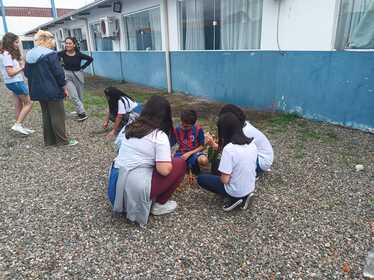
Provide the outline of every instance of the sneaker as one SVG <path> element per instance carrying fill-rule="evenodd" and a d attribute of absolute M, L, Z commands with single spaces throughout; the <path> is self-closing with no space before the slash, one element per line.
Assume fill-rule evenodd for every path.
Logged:
<path fill-rule="evenodd" d="M 229 202 L 223 206 L 223 210 L 227 212 L 231 211 L 243 203 L 243 199 L 241 198 L 237 199 L 235 198 L 231 198 Z"/>
<path fill-rule="evenodd" d="M 252 197 L 253 197 L 254 193 L 255 192 L 253 192 L 249 194 L 245 199 L 244 203 L 242 207 L 243 210 L 246 210 L 248 207 Z"/>
<path fill-rule="evenodd" d="M 81 113 L 83 114 L 78 114 L 77 121 L 80 122 L 81 122 L 87 119 L 89 117 L 85 114 L 87 113 Z"/>
<path fill-rule="evenodd" d="M 28 128 L 27 128 L 23 126 L 23 129 L 30 134 L 34 133 L 35 131 L 35 130 Z"/>
<path fill-rule="evenodd" d="M 26 131 L 20 123 L 18 123 L 14 124 L 11 128 L 12 130 L 20 133 L 24 135 L 29 135 L 30 133 Z"/>
<path fill-rule="evenodd" d="M 80 142 L 76 141 L 78 140 L 70 139 L 68 142 L 67 146 L 74 146 L 78 144 Z"/>
<path fill-rule="evenodd" d="M 166 204 L 162 204 L 155 202 L 154 202 L 151 209 L 151 213 L 156 216 L 161 215 L 167 214 L 172 212 L 176 210 L 177 204 L 175 201 L 171 200 L 170 200 L 165 203 Z"/>
<path fill-rule="evenodd" d="M 73 111 L 68 114 L 71 116 L 78 116 L 78 113 L 75 111 Z"/>

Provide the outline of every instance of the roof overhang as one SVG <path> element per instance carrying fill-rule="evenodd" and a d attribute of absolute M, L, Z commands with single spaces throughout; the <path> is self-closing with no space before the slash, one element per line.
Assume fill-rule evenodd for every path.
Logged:
<path fill-rule="evenodd" d="M 38 26 L 35 28 L 26 32 L 24 35 L 29 36 L 37 32 L 38 30 L 43 29 L 57 25 L 62 24 L 67 21 L 73 20 L 75 18 L 83 17 L 88 15 L 90 14 L 89 10 L 90 10 L 97 7 L 98 8 L 106 8 L 111 7 L 111 2 L 112 4 L 113 0 L 98 0 L 96 1 L 71 12 L 61 17 L 54 19 L 53 20 Z"/>

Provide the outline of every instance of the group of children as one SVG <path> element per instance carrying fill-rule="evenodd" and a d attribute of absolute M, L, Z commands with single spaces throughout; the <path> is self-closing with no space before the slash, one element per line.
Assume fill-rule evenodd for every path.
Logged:
<path fill-rule="evenodd" d="M 273 161 L 273 149 L 267 137 L 247 121 L 243 112 L 240 108 L 234 105 L 228 104 L 223 107 L 219 113 L 217 125 L 218 135 L 218 144 L 209 133 L 205 134 L 203 129 L 197 122 L 198 117 L 196 111 L 191 109 L 182 111 L 180 118 L 181 123 L 170 132 L 169 141 L 171 146 L 177 146 L 174 156 L 185 161 L 189 170 L 197 176 L 197 181 L 201 187 L 216 193 L 220 193 L 229 198 L 228 204 L 224 206 L 224 211 L 229 211 L 240 205 L 245 209 L 248 205 L 249 198 L 254 193 L 256 174 L 270 169 Z M 8 33 L 3 37 L 0 61 L 4 64 L 0 67 L 3 75 L 6 87 L 13 92 L 16 102 L 16 121 L 12 129 L 20 133 L 27 135 L 35 131 L 21 125 L 31 109 L 32 103 L 22 73 L 24 69 L 24 64 L 19 47 L 20 42 L 18 36 Z M 109 120 L 113 122 L 112 128 L 106 137 L 110 139 L 121 136 L 127 125 L 131 123 L 138 118 L 142 111 L 142 104 L 138 103 L 130 96 L 115 87 L 107 87 L 104 92 L 108 103 L 108 110 L 103 125 L 104 130 L 109 128 Z M 64 61 L 65 73 L 67 80 L 67 87 L 76 104 L 79 120 L 84 121 L 87 117 L 82 103 L 83 77 L 82 70 L 92 62 L 92 58 L 81 54 L 75 39 L 70 37 L 66 41 L 66 50 L 59 53 L 59 57 Z M 209 164 L 208 155 L 204 152 L 207 145 L 221 155 L 219 160 L 212 162 L 213 169 L 211 174 L 203 174 L 200 168 L 206 168 Z M 86 60 L 85 64 L 81 67 L 81 60 Z"/>
<path fill-rule="evenodd" d="M 173 129 L 169 136 L 170 145 L 175 147 L 174 157 L 186 160 L 188 170 L 197 176 L 197 182 L 204 189 L 223 195 L 229 199 L 223 208 L 226 212 L 240 206 L 245 210 L 254 192 L 256 177 L 262 172 L 269 171 L 273 161 L 273 149 L 268 139 L 263 133 L 248 122 L 243 111 L 237 106 L 229 104 L 223 107 L 219 113 L 217 125 L 218 135 L 218 144 L 210 133 L 204 133 L 204 129 L 197 122 L 198 116 L 195 110 L 189 109 L 182 111 L 180 115 L 180 124 Z M 110 120 L 114 123 L 113 127 L 107 135 L 110 140 L 117 136 L 117 140 L 123 136 L 126 126 L 135 120 L 141 112 L 142 106 L 131 97 L 115 87 L 108 87 L 104 92 L 108 102 L 108 111 L 102 127 L 107 128 Z M 206 171 L 209 164 L 208 156 L 205 152 L 207 146 L 220 155 L 219 159 L 211 159 L 212 173 L 200 172 L 203 167 Z M 218 170 L 213 170 L 215 165 Z"/>

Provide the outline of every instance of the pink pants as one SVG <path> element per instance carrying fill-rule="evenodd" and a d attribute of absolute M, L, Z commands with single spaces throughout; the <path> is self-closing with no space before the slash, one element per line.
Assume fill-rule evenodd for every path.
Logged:
<path fill-rule="evenodd" d="M 170 174 L 166 176 L 160 175 L 155 169 L 153 172 L 151 184 L 151 192 L 150 196 L 152 200 L 162 204 L 166 203 L 170 198 L 178 186 L 182 181 L 186 172 L 186 162 L 183 160 L 175 157 L 172 161 L 172 166 L 173 166 L 172 170 Z"/>

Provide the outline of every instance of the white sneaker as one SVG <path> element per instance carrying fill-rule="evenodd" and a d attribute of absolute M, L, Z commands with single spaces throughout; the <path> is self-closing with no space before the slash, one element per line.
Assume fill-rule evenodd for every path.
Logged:
<path fill-rule="evenodd" d="M 253 196 L 254 196 L 254 192 L 251 192 L 246 198 L 244 202 L 244 205 L 242 207 L 243 210 L 246 210 L 248 207 Z"/>
<path fill-rule="evenodd" d="M 35 130 L 22 126 L 24 130 L 30 134 L 31 134 L 35 132 Z"/>
<path fill-rule="evenodd" d="M 162 204 L 155 202 L 154 202 L 151 209 L 151 213 L 156 216 L 161 215 L 167 214 L 173 212 L 177 208 L 177 204 L 174 200 L 170 200 L 165 203 L 166 204 Z"/>
<path fill-rule="evenodd" d="M 18 123 L 14 124 L 11 128 L 12 130 L 20 133 L 25 135 L 29 135 L 29 132 L 26 131 L 20 123 Z"/>
<path fill-rule="evenodd" d="M 79 142 L 78 141 L 74 139 L 70 139 L 69 141 L 68 139 L 68 143 L 67 146 L 74 146 L 78 144 Z"/>

